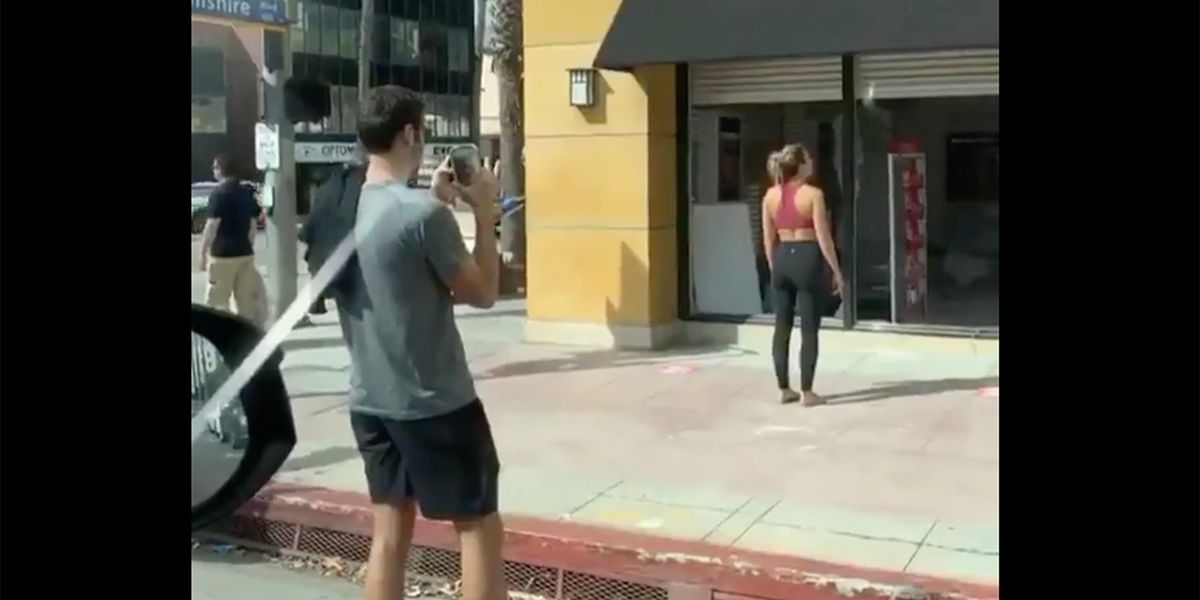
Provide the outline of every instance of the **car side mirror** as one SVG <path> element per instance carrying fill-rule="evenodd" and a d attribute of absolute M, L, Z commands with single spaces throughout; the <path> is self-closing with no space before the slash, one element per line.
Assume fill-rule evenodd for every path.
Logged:
<path fill-rule="evenodd" d="M 290 404 L 280 369 L 283 354 L 278 350 L 259 349 L 264 334 L 248 320 L 193 303 L 191 316 L 192 394 L 192 531 L 200 529 L 230 515 L 257 493 L 281 467 L 295 445 L 296 436 Z"/>

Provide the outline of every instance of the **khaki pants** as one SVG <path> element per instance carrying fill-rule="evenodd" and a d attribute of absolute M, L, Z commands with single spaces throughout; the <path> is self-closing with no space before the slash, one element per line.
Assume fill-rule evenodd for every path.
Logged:
<path fill-rule="evenodd" d="M 265 325 L 267 318 L 267 302 L 265 285 L 253 262 L 253 256 L 227 258 L 213 257 L 209 259 L 208 274 L 209 283 L 207 291 L 206 305 L 228 312 L 231 295 L 236 305 L 238 314 L 248 319 L 261 327 Z"/>

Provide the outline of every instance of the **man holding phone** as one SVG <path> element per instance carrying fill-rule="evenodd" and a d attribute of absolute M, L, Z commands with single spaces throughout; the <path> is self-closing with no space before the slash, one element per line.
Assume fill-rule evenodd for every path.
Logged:
<path fill-rule="evenodd" d="M 425 519 L 451 521 L 459 533 L 462 562 L 462 598 L 469 600 L 500 600 L 506 598 L 502 553 L 503 526 L 497 511 L 499 462 L 484 408 L 476 393 L 452 310 L 456 302 L 489 309 L 496 301 L 499 261 L 493 228 L 499 185 L 493 176 L 479 167 L 447 160 L 436 171 L 431 194 L 406 185 L 421 163 L 424 105 L 416 93 L 396 85 L 373 88 L 360 111 L 357 136 L 370 156 L 353 228 L 362 289 L 352 296 L 353 309 L 341 313 L 347 322 L 353 368 L 350 399 L 351 423 L 363 459 L 374 513 L 373 539 L 366 581 L 367 600 L 399 600 L 404 597 L 405 565 L 418 504 Z M 474 252 L 469 254 L 449 204 L 458 197 L 471 206 L 479 225 Z"/>

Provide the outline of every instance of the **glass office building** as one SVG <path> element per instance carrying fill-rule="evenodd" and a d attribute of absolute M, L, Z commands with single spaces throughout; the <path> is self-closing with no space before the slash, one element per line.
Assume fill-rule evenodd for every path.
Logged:
<path fill-rule="evenodd" d="M 474 4 L 472 0 L 375 0 L 371 85 L 397 84 L 419 92 L 426 103 L 427 142 L 471 139 L 472 111 Z M 332 114 L 322 123 L 308 127 L 306 133 L 342 138 L 354 135 L 358 112 L 357 102 L 359 38 L 362 0 L 302 0 L 294 3 L 291 37 L 294 76 L 315 77 L 331 86 Z"/>

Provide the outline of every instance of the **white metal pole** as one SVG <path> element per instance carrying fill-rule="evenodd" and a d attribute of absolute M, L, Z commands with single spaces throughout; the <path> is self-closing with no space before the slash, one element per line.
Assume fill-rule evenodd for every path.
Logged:
<path fill-rule="evenodd" d="M 267 171 L 265 182 L 273 199 L 272 216 L 267 225 L 270 260 L 268 264 L 269 283 L 275 302 L 273 314 L 277 318 L 285 312 L 297 296 L 297 259 L 298 241 L 294 144 L 294 128 L 287 120 L 284 108 L 284 83 L 292 74 L 292 55 L 290 45 L 290 27 L 286 27 L 282 32 L 265 30 L 263 36 L 281 36 L 282 58 L 278 70 L 272 71 L 265 65 L 263 75 L 264 115 L 267 122 L 278 127 L 280 150 L 279 169 Z M 294 2 L 289 0 L 287 8 L 289 19 L 294 15 Z"/>

